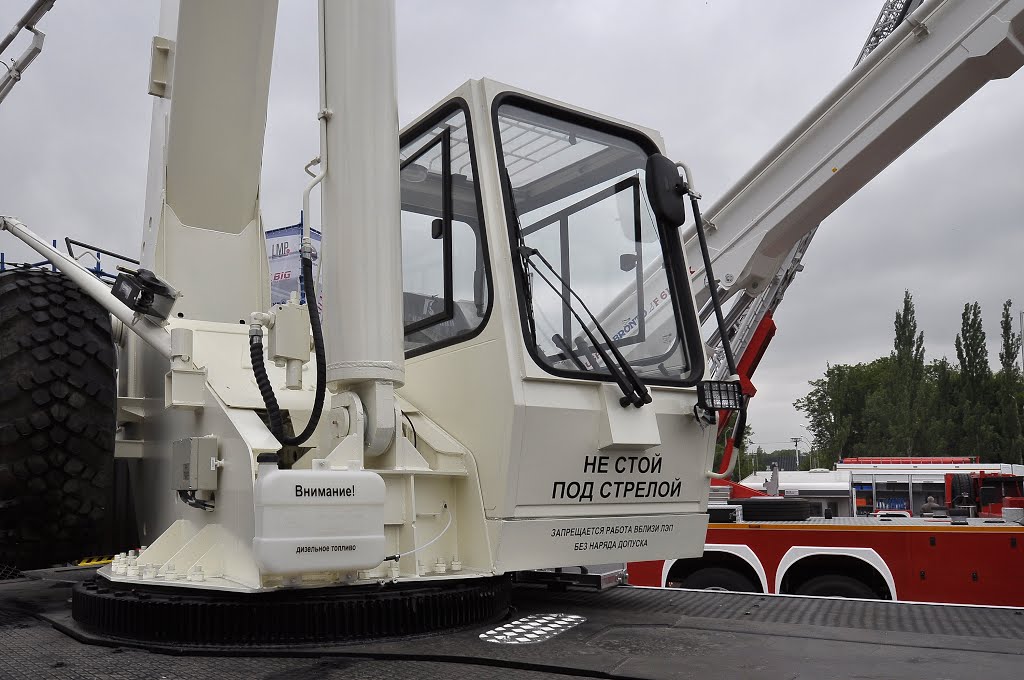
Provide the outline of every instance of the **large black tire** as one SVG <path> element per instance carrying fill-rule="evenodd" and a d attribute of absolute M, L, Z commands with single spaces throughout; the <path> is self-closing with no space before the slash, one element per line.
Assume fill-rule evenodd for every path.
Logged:
<path fill-rule="evenodd" d="M 682 580 L 680 586 L 684 588 L 711 590 L 723 590 L 739 592 L 760 592 L 760 588 L 756 586 L 748 577 L 731 569 L 723 567 L 706 567 L 697 570 Z"/>
<path fill-rule="evenodd" d="M 63 275 L 53 271 L 23 269 L 0 272 L 0 565 L 13 565 L 22 570 L 60 564 L 83 556 L 105 553 L 111 546 L 113 523 L 113 454 L 116 419 L 116 358 L 109 314 Z"/>
<path fill-rule="evenodd" d="M 849 576 L 838 574 L 826 574 L 809 579 L 796 590 L 796 594 L 812 596 L 829 596 L 868 599 L 879 599 L 880 595 L 864 582 Z"/>
<path fill-rule="evenodd" d="M 732 502 L 740 505 L 743 511 L 742 515 L 744 521 L 800 521 L 808 519 L 811 511 L 809 502 L 805 499 L 795 498 L 767 497 L 755 497 L 743 499 L 737 499 Z"/>
<path fill-rule="evenodd" d="M 951 476 L 950 488 L 952 497 L 946 500 L 950 507 L 954 506 L 958 498 L 962 503 L 963 499 L 962 496 L 966 496 L 972 504 L 977 501 L 974 496 L 973 482 L 969 474 L 965 473 L 956 473 Z"/>

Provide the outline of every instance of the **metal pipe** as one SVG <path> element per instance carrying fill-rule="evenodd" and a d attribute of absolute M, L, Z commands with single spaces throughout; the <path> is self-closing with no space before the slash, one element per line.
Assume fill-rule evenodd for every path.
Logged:
<path fill-rule="evenodd" d="M 34 35 L 31 44 L 19 58 L 13 60 L 6 73 L 0 76 L 0 101 L 1 103 L 22 78 L 25 71 L 41 52 L 45 36 L 42 32 L 30 27 L 28 30 Z"/>
<path fill-rule="evenodd" d="M 741 397 L 741 406 L 732 433 L 727 439 L 723 455 L 729 454 L 729 460 L 727 468 L 721 472 L 717 472 L 710 470 L 705 471 L 705 476 L 710 479 L 726 479 L 731 477 L 738 460 L 742 453 L 741 449 L 743 433 L 746 427 L 746 410 L 747 406 L 745 397 Z"/>
<path fill-rule="evenodd" d="M 306 172 L 315 162 L 319 162 L 319 170 L 304 190 L 302 201 L 302 222 L 303 228 L 301 244 L 303 248 L 311 248 L 311 219 L 309 205 L 311 192 L 326 176 L 328 168 L 327 126 L 332 114 L 327 107 L 326 64 L 325 54 L 326 48 L 325 19 L 325 0 L 319 0 L 318 4 L 319 96 L 319 110 L 317 115 L 319 123 L 319 157 L 305 166 Z M 308 305 L 317 301 L 307 301 Z"/>
<path fill-rule="evenodd" d="M 709 479 L 727 479 L 731 477 L 740 455 L 741 455 L 740 450 L 730 447 L 730 456 L 728 468 L 721 472 L 716 472 L 712 470 L 705 471 L 705 476 Z"/>
<path fill-rule="evenodd" d="M 286 388 L 293 390 L 302 390 L 302 374 L 303 362 L 298 359 L 286 359 Z M 315 302 L 307 302 L 307 304 L 315 304 Z"/>
<path fill-rule="evenodd" d="M 32 28 L 46 12 L 50 10 L 56 0 L 36 0 L 12 29 L 0 42 L 0 55 L 11 44 L 23 28 Z"/>
<path fill-rule="evenodd" d="M 168 359 L 172 357 L 171 337 L 167 329 L 154 323 L 143 317 L 137 317 L 135 312 L 114 297 L 109 288 L 92 273 L 75 260 L 65 255 L 45 242 L 18 220 L 10 217 L 0 216 L 0 230 L 9 231 L 45 258 L 87 294 L 162 355 Z"/>
<path fill-rule="evenodd" d="M 317 175 L 309 169 L 312 167 L 320 164 L 321 159 L 319 155 L 318 155 L 307 163 L 304 167 L 304 170 L 310 177 L 315 178 Z"/>

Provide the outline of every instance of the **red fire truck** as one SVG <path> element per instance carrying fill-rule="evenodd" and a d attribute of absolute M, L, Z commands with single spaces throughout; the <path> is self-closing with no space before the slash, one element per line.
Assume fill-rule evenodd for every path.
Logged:
<path fill-rule="evenodd" d="M 731 504 L 708 508 L 711 515 L 704 554 L 701 558 L 630 563 L 628 567 L 630 584 L 771 593 L 890 599 L 894 600 L 1016 606 L 1024 606 L 1024 526 L 1019 522 L 1024 513 L 1024 497 L 1000 497 L 1000 510 L 1006 509 L 1005 518 L 971 516 L 966 506 L 950 509 L 951 516 L 919 517 L 892 516 L 813 518 L 783 520 L 770 517 L 795 517 L 802 499 L 768 496 L 731 482 Z M 970 480 L 974 488 L 991 489 L 990 480 L 979 473 L 967 479 L 946 480 L 959 486 Z M 999 481 L 1019 485 L 1019 479 Z"/>
<path fill-rule="evenodd" d="M 1005 499 L 1024 496 L 1022 478 L 1018 475 L 999 472 L 976 471 L 976 472 L 946 475 L 946 496 L 954 507 L 970 508 L 978 516 L 988 518 L 1002 518 Z"/>

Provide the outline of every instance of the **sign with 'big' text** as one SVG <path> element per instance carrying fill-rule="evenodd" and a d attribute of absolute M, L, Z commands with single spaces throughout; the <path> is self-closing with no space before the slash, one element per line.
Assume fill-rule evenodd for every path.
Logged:
<path fill-rule="evenodd" d="M 300 253 L 302 234 L 302 223 L 294 225 L 266 231 L 265 236 L 270 275 L 271 297 L 271 304 L 285 304 L 293 292 L 299 291 L 301 301 L 305 301 L 305 295 L 300 285 L 301 267 L 301 257 Z M 320 232 L 311 229 L 311 236 L 314 250 L 313 271 L 314 280 L 319 281 L 319 254 L 321 238 Z M 319 292 L 319 306 L 322 311 L 322 292 Z"/>

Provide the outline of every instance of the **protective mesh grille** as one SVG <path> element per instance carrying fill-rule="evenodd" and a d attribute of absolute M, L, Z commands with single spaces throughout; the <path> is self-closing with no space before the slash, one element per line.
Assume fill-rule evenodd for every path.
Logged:
<path fill-rule="evenodd" d="M 10 580 L 14 579 L 21 578 L 22 574 L 17 568 L 12 565 L 0 563 L 0 581 Z"/>

